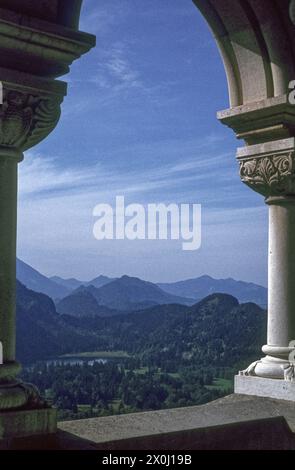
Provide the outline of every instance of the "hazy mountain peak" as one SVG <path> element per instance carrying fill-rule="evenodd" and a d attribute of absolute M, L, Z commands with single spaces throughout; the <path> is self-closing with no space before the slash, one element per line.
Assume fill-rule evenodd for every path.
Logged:
<path fill-rule="evenodd" d="M 18 258 L 16 264 L 17 274 L 17 279 L 28 288 L 36 292 L 40 292 L 50 296 L 50 297 L 54 299 L 61 298 L 67 295 L 71 290 L 57 283 L 45 276 L 29 265 Z"/>
<path fill-rule="evenodd" d="M 155 305 L 172 304 L 192 305 L 193 301 L 182 297 L 172 295 L 164 291 L 155 284 L 140 279 L 135 277 L 125 275 L 121 277 L 113 280 L 98 288 L 93 285 L 81 286 L 61 301 L 58 305 L 58 310 L 71 315 L 76 309 L 78 303 L 85 316 L 94 314 L 95 308 L 97 311 L 98 316 L 102 306 L 106 307 L 113 310 L 122 311 L 130 311 L 141 310 Z M 92 300 L 95 299 L 97 305 L 95 307 Z M 93 298 L 90 303 L 89 294 Z M 89 295 L 85 296 L 86 291 Z"/>
<path fill-rule="evenodd" d="M 224 279 L 215 279 L 208 275 L 204 275 L 200 277 L 172 283 L 161 283 L 157 285 L 162 289 L 174 295 L 185 297 L 194 298 L 198 300 L 202 299 L 213 293 L 222 293 L 231 295 L 237 298 L 241 302 L 253 302 L 264 307 L 267 305 L 267 288 L 252 283 L 241 281 L 237 281 L 232 278 Z"/>

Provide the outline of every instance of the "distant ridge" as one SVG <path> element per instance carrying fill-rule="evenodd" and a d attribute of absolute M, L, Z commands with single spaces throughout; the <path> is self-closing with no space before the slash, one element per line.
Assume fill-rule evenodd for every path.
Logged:
<path fill-rule="evenodd" d="M 60 299 L 64 297 L 70 293 L 70 289 L 55 282 L 42 274 L 36 270 L 26 263 L 19 259 L 17 259 L 16 267 L 17 275 L 17 279 L 25 286 L 33 291 L 42 293 L 47 295 L 53 299 Z"/>
<path fill-rule="evenodd" d="M 133 310 L 140 307 L 145 308 L 153 305 L 167 303 L 175 303 L 190 304 L 216 292 L 228 294 L 235 297 L 241 302 L 253 302 L 265 308 L 267 304 L 267 289 L 259 285 L 230 278 L 224 279 L 216 279 L 207 275 L 202 276 L 172 283 L 153 283 L 125 275 L 120 278 L 116 278 L 100 275 L 89 281 L 85 281 L 73 278 L 67 279 L 57 276 L 48 278 L 26 263 L 17 259 L 17 278 L 28 288 L 48 295 L 57 302 L 67 297 L 82 286 L 87 289 L 94 298 L 97 304 L 106 306 L 112 310 Z M 91 286 L 95 289 L 105 288 L 98 294 L 95 290 L 91 292 Z"/>
<path fill-rule="evenodd" d="M 97 288 L 99 288 L 110 282 L 111 282 L 116 279 L 114 278 L 110 278 L 106 276 L 102 275 L 99 275 L 99 276 L 89 281 L 82 281 L 74 278 L 64 279 L 58 276 L 54 276 L 50 278 L 53 281 L 65 287 L 70 290 L 74 290 L 81 286 L 88 286 L 92 285 Z"/>
<path fill-rule="evenodd" d="M 199 300 L 209 295 L 217 292 L 224 293 L 234 296 L 241 302 L 253 302 L 263 307 L 267 306 L 267 289 L 262 286 L 242 281 L 237 281 L 231 278 L 225 279 L 215 279 L 207 275 L 196 278 L 194 278 L 172 283 L 157 283 L 158 286 L 165 291 L 171 294 L 180 296 L 193 298 Z"/>
<path fill-rule="evenodd" d="M 155 284 L 137 278 L 125 276 L 108 283 L 98 289 L 92 285 L 85 286 L 81 286 L 69 295 L 57 303 L 57 309 L 59 313 L 78 316 L 91 316 L 95 315 L 102 316 L 108 316 L 116 314 L 116 311 L 130 311 L 148 308 L 155 305 L 170 304 L 177 304 L 190 305 L 194 302 L 193 300 L 173 295 L 165 292 Z M 112 311 L 101 308 L 106 307 Z"/>
<path fill-rule="evenodd" d="M 78 317 L 66 315 L 58 315 L 53 301 L 47 296 L 28 289 L 18 282 L 17 287 L 17 357 L 26 363 L 70 353 L 74 354 L 86 351 L 124 351 L 132 355 L 141 351 L 158 358 L 164 356 L 175 364 L 185 364 L 189 363 L 227 367 L 243 362 L 244 366 L 255 359 L 265 339 L 266 323 L 266 312 L 253 303 L 239 304 L 236 298 L 226 294 L 213 294 L 191 306 L 175 304 L 158 305 L 147 309 L 130 312 L 123 312 L 119 315 L 108 317 Z"/>

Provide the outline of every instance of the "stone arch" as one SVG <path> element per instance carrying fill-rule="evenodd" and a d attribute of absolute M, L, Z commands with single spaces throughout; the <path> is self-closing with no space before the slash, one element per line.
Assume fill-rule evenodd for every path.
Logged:
<path fill-rule="evenodd" d="M 283 95 L 287 92 L 289 81 L 295 78 L 295 52 L 294 29 L 289 12 L 289 0 L 194 0 L 194 2 L 207 21 L 214 35 L 221 53 L 227 75 L 231 108 Z"/>

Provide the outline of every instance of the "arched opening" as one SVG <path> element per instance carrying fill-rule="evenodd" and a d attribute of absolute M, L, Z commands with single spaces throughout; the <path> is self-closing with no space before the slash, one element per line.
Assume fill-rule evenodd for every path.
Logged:
<path fill-rule="evenodd" d="M 127 273 L 155 280 L 155 268 L 159 269 L 158 275 L 180 276 L 174 267 L 182 265 L 193 274 L 182 274 L 182 278 L 196 275 L 196 269 L 202 269 L 198 274 L 206 274 L 206 270 L 215 269 L 218 277 L 231 277 L 229 262 L 234 258 L 236 271 L 235 277 L 244 277 L 246 269 L 248 279 L 257 274 L 257 270 L 250 258 L 257 252 L 257 234 L 247 224 L 245 211 L 241 214 L 241 207 L 247 207 L 251 194 L 234 206 L 236 195 L 243 199 L 247 192 L 238 181 L 232 146 L 225 154 L 225 142 L 221 141 L 222 152 L 217 147 L 218 139 L 205 134 L 206 129 L 217 130 L 219 122 L 215 120 L 215 110 L 226 103 L 224 72 L 217 56 L 217 50 L 201 20 L 199 24 L 210 46 L 202 43 L 203 51 L 190 69 L 186 63 L 201 40 L 194 22 L 198 16 L 192 22 L 187 11 L 177 35 L 168 20 L 166 10 L 161 18 L 147 19 L 137 11 L 133 19 L 132 27 L 126 32 L 114 18 L 107 18 L 106 37 L 99 35 L 99 47 L 72 75 L 72 93 L 69 97 L 69 108 L 64 107 L 64 119 L 52 140 L 44 144 L 44 152 L 54 145 L 56 152 L 60 141 L 65 165 L 68 157 L 72 171 L 78 165 L 74 178 L 83 176 L 82 167 L 87 169 L 83 185 L 91 189 L 91 166 L 88 161 L 89 155 L 102 163 L 109 162 L 112 174 L 105 172 L 103 165 L 94 175 L 96 185 L 92 195 L 106 198 L 107 194 L 98 194 L 97 178 L 100 171 L 103 175 L 98 184 L 104 189 L 107 185 L 112 198 L 118 189 L 113 183 L 115 171 L 120 168 L 120 191 L 126 174 L 125 163 L 129 179 L 124 189 L 134 202 L 144 202 L 144 196 L 171 202 L 171 194 L 181 202 L 187 200 L 201 202 L 205 207 L 205 219 L 210 209 L 215 208 L 207 225 L 204 244 L 208 248 L 202 259 L 189 255 L 181 261 L 168 258 L 168 250 L 163 251 L 162 247 L 154 252 L 147 247 L 148 256 L 137 246 L 125 256 L 124 267 L 119 264 L 124 256 L 123 243 L 116 249 L 108 242 L 102 245 L 99 257 L 100 271 L 113 276 Z M 54 220 L 65 200 L 67 204 L 66 224 L 61 213 L 58 222 L 48 224 L 59 228 L 53 232 L 59 235 L 58 259 L 50 262 L 59 262 L 63 269 L 68 269 L 67 276 L 73 276 L 68 260 L 73 262 L 79 277 L 84 264 L 88 270 L 94 253 L 88 252 L 87 263 L 83 250 L 84 236 L 92 236 L 91 230 L 79 232 L 75 225 L 75 212 L 89 214 L 98 199 L 88 202 L 88 209 L 82 211 L 73 192 L 66 199 L 63 187 L 59 188 L 58 209 L 55 194 L 46 213 L 46 231 L 49 220 Z M 135 33 L 139 34 L 138 16 L 145 20 L 146 35 L 140 30 L 140 55 L 136 56 L 138 45 L 135 40 Z M 48 190 L 48 180 L 58 184 L 63 171 L 54 171 L 51 166 L 52 178 L 43 178 Z M 221 351 L 223 346 L 221 338 L 215 338 L 209 351 Z M 69 240 L 69 226 L 76 244 L 70 257 L 70 244 L 65 245 L 64 240 Z M 159 78 L 150 77 L 156 50 L 157 54 L 156 67 Z M 36 213 L 36 234 L 40 227 L 40 199 Z M 142 74 L 131 67 L 136 62 L 144 63 Z M 248 220 L 258 219 L 255 203 L 254 212 L 248 211 Z M 117 42 L 110 45 L 111 31 L 117 32 Z M 158 28 L 156 37 L 149 27 L 156 22 Z M 127 46 L 121 43 L 124 31 L 128 36 Z M 198 133 L 198 138 L 190 147 L 186 144 Z M 139 263 L 143 257 L 148 260 L 142 269 Z M 161 84 L 160 90 L 154 90 L 154 81 Z M 177 374 L 171 365 L 167 369 L 170 374 Z M 146 84 L 141 75 L 147 76 L 151 83 Z M 49 274 L 57 274 L 52 263 Z M 167 185 L 173 175 L 173 187 Z M 171 76 L 180 84 L 170 83 Z M 69 119 L 74 127 L 67 130 Z M 239 236 L 245 250 L 240 250 Z M 131 98 L 135 100 L 134 106 L 129 107 Z M 185 133 L 180 140 L 179 128 Z M 79 198 L 83 189 L 77 186 Z M 189 23 L 191 37 L 187 39 Z M 84 102 L 79 100 L 79 91 L 83 97 Z M 166 137 L 173 133 L 172 142 Z M 220 133 L 226 134 L 225 130 L 220 126 Z M 205 119 L 210 108 L 210 119 Z M 163 35 L 166 42 L 162 49 Z M 95 265 L 93 275 L 98 274 Z M 163 187 L 166 193 L 158 192 Z M 34 168 L 27 172 L 31 176 Z M 197 354 L 193 360 L 197 365 Z M 174 63 L 178 61 L 179 71 Z M 86 23 L 83 28 L 90 30 Z M 77 251 L 77 241 L 81 243 Z M 144 105 L 146 109 L 137 110 Z M 32 215 L 32 203 L 29 210 Z M 189 47 L 189 54 L 184 50 Z M 145 157 L 141 162 L 142 152 Z"/>
<path fill-rule="evenodd" d="M 283 0 L 195 1 L 212 29 L 222 54 L 229 85 L 230 108 L 218 113 L 219 120 L 229 126 L 246 145 L 237 151 L 242 182 L 263 196 L 269 208 L 269 266 L 268 339 L 263 351 L 267 356 L 254 362 L 236 377 L 236 392 L 294 401 L 295 292 L 293 286 L 295 275 L 295 184 L 295 108 L 288 92 L 294 73 L 294 1 Z M 1 117 L 0 208 L 0 334 L 0 401 L 1 437 L 10 438 L 30 433 L 55 432 L 55 414 L 42 400 L 34 386 L 15 380 L 21 366 L 15 360 L 15 281 L 17 165 L 22 159 L 22 152 L 47 136 L 57 123 L 66 85 L 53 79 L 68 71 L 71 63 L 95 44 L 94 37 L 77 31 L 81 1 L 51 1 L 49 10 L 42 10 L 49 2 L 20 2 L 13 0 L 1 10 L 1 61 L 8 69 L 2 71 L 5 82 Z M 248 323 L 245 314 L 249 308 L 252 315 L 262 311 L 251 304 L 242 306 L 232 297 L 217 294 L 189 307 L 176 302 L 157 303 L 155 315 L 154 306 L 137 304 L 137 310 L 131 309 L 126 323 L 126 314 L 105 310 L 114 320 L 61 318 L 51 300 L 20 285 L 26 315 L 24 324 L 31 320 L 30 352 L 37 343 L 42 350 L 52 331 L 51 346 L 62 351 L 74 339 L 69 349 L 85 348 L 85 322 L 91 333 L 86 339 L 88 345 L 112 348 L 127 345 L 120 357 L 129 361 L 125 369 L 106 366 L 108 380 L 104 380 L 102 397 L 113 402 L 116 397 L 114 379 L 121 379 L 120 389 L 128 406 L 146 403 L 148 408 L 158 408 L 169 397 L 165 405 L 185 405 L 188 396 L 194 403 L 204 401 L 203 391 L 214 393 L 214 376 L 207 373 L 218 355 L 224 361 L 242 345 L 242 354 L 257 335 L 256 323 Z M 119 189 L 130 195 L 145 194 L 169 198 L 171 189 L 179 204 L 187 194 L 194 194 L 194 185 L 197 180 L 202 191 L 212 183 L 212 168 L 219 167 L 214 179 L 217 200 L 224 189 L 234 191 L 231 179 L 224 178 L 220 187 L 221 173 L 225 166 L 225 155 L 206 155 L 209 138 L 204 136 L 190 148 L 185 145 L 194 129 L 189 120 L 180 115 L 181 105 L 176 101 L 180 96 L 173 59 L 177 55 L 182 67 L 180 81 L 183 85 L 191 58 L 184 64 L 180 51 L 184 52 L 185 37 L 176 44 L 172 59 L 163 61 L 157 48 L 158 67 L 164 78 L 159 88 L 149 87 L 140 75 L 150 78 L 150 69 L 146 54 L 142 74 L 130 66 L 133 56 L 126 60 L 125 52 L 133 54 L 141 38 L 137 20 L 143 13 L 132 3 L 133 26 L 137 27 L 137 41 L 122 42 L 122 29 L 117 31 L 119 39 L 109 47 L 109 25 L 114 26 L 119 13 L 123 19 L 126 10 L 117 11 L 122 2 L 116 2 L 114 14 L 103 18 L 106 35 L 94 75 L 87 74 L 87 79 L 73 76 L 73 83 L 89 91 L 94 84 L 104 91 L 99 110 L 119 111 L 119 120 L 106 122 L 108 116 L 103 112 L 105 129 L 113 139 L 121 139 L 116 152 L 104 155 L 107 161 L 112 156 L 109 174 L 103 166 L 94 169 L 102 174 L 100 185 L 113 193 Z M 73 224 L 75 210 L 85 214 L 74 198 L 75 192 L 93 188 L 93 162 L 88 161 L 87 171 L 82 174 L 78 153 L 87 156 L 87 144 L 93 140 L 95 117 L 98 107 L 93 94 L 87 102 L 77 102 L 67 113 L 80 116 L 79 126 L 71 136 L 60 127 L 71 161 L 70 169 L 54 166 L 54 158 L 42 164 L 36 153 L 27 172 L 27 196 L 36 192 L 38 225 L 48 222 L 48 214 L 56 216 L 64 200 L 71 201 L 67 215 L 60 223 L 70 226 L 81 243 L 76 252 L 82 253 L 87 227 L 75 232 Z M 173 266 L 180 266 L 175 259 L 168 261 L 167 252 L 160 246 L 153 259 L 149 250 L 143 257 L 152 274 L 161 273 L 162 263 L 173 277 Z M 72 391 L 66 382 L 61 398 L 77 413 L 85 395 L 76 384 Z M 132 353 L 143 344 L 139 341 L 132 350 L 130 328 L 134 319 L 142 319 L 133 336 L 144 341 L 148 337 L 144 366 Z M 167 141 L 163 153 L 159 153 L 159 141 L 168 131 L 173 133 L 168 157 L 181 148 L 182 157 L 171 164 L 166 162 Z M 167 103 L 173 107 L 173 126 L 164 130 L 154 109 L 163 110 Z M 130 90 L 140 92 L 145 99 L 146 117 L 139 113 L 139 99 L 132 113 L 129 107 Z M 104 265 L 124 252 L 122 245 L 114 252 L 107 244 Z M 129 269 L 140 269 L 135 249 L 127 255 Z M 71 326 L 70 335 L 58 336 L 67 321 Z M 166 320 L 156 335 L 152 321 Z M 65 236 L 59 254 L 62 262 L 65 248 L 70 250 Z M 132 279 L 133 292 L 143 282 L 147 290 L 149 283 Z M 117 320 L 116 334 L 109 338 L 107 334 Z M 194 149 L 202 153 L 203 160 L 194 161 Z M 139 385 L 137 394 L 128 388 L 129 382 Z M 200 333 L 199 343 L 194 344 L 191 332 Z M 197 124 L 201 133 L 207 128 L 200 118 Z M 102 148 L 96 147 L 91 156 L 103 155 Z M 30 225 L 30 241 L 39 239 Z M 170 384 L 181 393 L 169 396 Z M 126 158 L 128 178 L 122 186 Z M 230 308 L 229 329 L 223 322 Z M 47 205 L 46 221 L 39 201 Z M 190 99 L 186 98 L 186 107 L 194 114 Z M 181 360 L 181 368 L 175 371 L 175 358 Z M 178 6 L 177 19 L 181 23 L 182 7 Z M 214 338 L 205 335 L 208 323 Z M 154 35 L 149 33 L 149 43 L 156 44 Z M 167 86 L 173 89 L 166 104 Z M 172 74 L 163 69 L 163 64 L 171 66 Z M 178 133 L 181 128 L 183 134 L 180 148 Z M 117 296 L 106 287 L 112 301 Z M 93 72 L 84 61 L 84 72 Z M 121 283 L 129 282 L 128 276 L 122 276 Z M 95 337 L 95 328 L 105 334 Z M 205 345 L 205 360 L 199 344 Z M 40 420 L 31 419 L 37 410 Z M 91 407 L 97 398 L 91 393 Z M 153 287 L 162 296 L 161 286 Z M 203 362 L 201 377 L 198 360 Z M 234 322 L 234 340 L 230 333 Z M 248 335 L 243 342 L 240 332 Z M 191 383 L 182 385 L 187 376 Z M 137 156 L 146 153 L 142 162 Z M 158 193 L 159 188 L 166 188 L 166 192 Z M 79 148 L 73 149 L 73 143 L 79 143 Z M 159 162 L 165 170 L 159 173 Z M 135 305 L 127 299 L 128 308 Z M 106 365 L 101 361 L 97 371 Z M 133 155 L 129 143 L 135 145 Z M 147 134 L 152 138 L 147 146 Z M 189 160 L 182 158 L 190 152 Z"/>

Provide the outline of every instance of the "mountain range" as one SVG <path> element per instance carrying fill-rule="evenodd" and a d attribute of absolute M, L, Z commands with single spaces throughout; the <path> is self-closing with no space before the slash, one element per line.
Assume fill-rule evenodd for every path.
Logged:
<path fill-rule="evenodd" d="M 17 279 L 30 289 L 35 290 L 33 291 L 43 293 L 54 299 L 58 298 L 62 298 L 69 294 L 70 290 L 60 284 L 56 283 L 33 268 L 29 265 L 19 259 L 17 259 L 16 265 Z"/>
<path fill-rule="evenodd" d="M 122 277 L 110 282 L 99 288 L 94 287 L 93 285 L 87 286 L 81 286 L 56 304 L 59 313 L 77 316 L 90 316 L 94 315 L 103 316 L 108 316 L 115 315 L 122 311 L 131 311 L 143 309 L 156 305 L 173 304 L 191 305 L 195 300 L 173 295 L 165 292 L 156 285 L 152 283 L 140 280 L 140 279 L 127 276 Z"/>
<path fill-rule="evenodd" d="M 52 281 L 65 287 L 67 290 L 72 291 L 76 289 L 81 286 L 89 286 L 91 285 L 97 288 L 99 288 L 116 279 L 101 275 L 98 276 L 90 281 L 81 281 L 74 278 L 64 279 L 58 276 L 55 276 L 48 278 Z"/>
<path fill-rule="evenodd" d="M 253 302 L 261 306 L 266 307 L 267 303 L 267 289 L 259 285 L 242 281 L 238 281 L 231 278 L 223 279 L 215 279 L 207 275 L 205 275 L 200 277 L 172 283 L 159 283 L 158 286 L 166 292 L 183 297 L 190 297 L 199 300 L 213 293 L 217 292 L 230 294 L 235 297 L 241 302 Z"/>
<path fill-rule="evenodd" d="M 213 294 L 192 306 L 174 304 L 158 305 L 143 310 L 122 313 L 111 318 L 94 316 L 81 318 L 57 313 L 54 302 L 44 294 L 34 292 L 18 282 L 17 287 L 17 356 L 24 364 L 68 353 L 73 354 L 84 351 L 121 350 L 131 354 L 148 354 L 151 360 L 156 357 L 160 360 L 191 361 L 197 364 L 220 366 L 230 366 L 256 357 L 261 344 L 265 341 L 266 321 L 265 311 L 253 303 L 240 304 L 236 298 L 226 294 Z"/>
<path fill-rule="evenodd" d="M 54 300 L 61 313 L 69 313 L 73 315 L 91 315 L 107 316 L 114 315 L 117 310 L 122 311 L 136 310 L 159 304 L 165 304 L 178 303 L 186 305 L 190 305 L 213 293 L 219 292 L 234 296 L 241 302 L 253 302 L 263 307 L 267 305 L 267 289 L 262 286 L 232 279 L 215 279 L 209 276 L 205 276 L 172 283 L 151 283 L 134 277 L 124 276 L 118 279 L 101 275 L 89 281 L 82 281 L 74 278 L 66 279 L 56 276 L 50 278 L 45 276 L 18 258 L 17 263 L 17 279 L 28 288 L 47 295 Z"/>
<path fill-rule="evenodd" d="M 86 335 L 77 328 L 70 327 L 72 326 L 66 323 L 66 318 L 58 314 L 54 302 L 47 295 L 28 289 L 18 281 L 17 286 L 16 330 L 17 334 L 16 349 L 18 358 L 24 363 L 31 362 L 57 356 L 71 351 L 84 350 L 95 348 L 97 344 L 97 336 L 89 330 Z"/>

